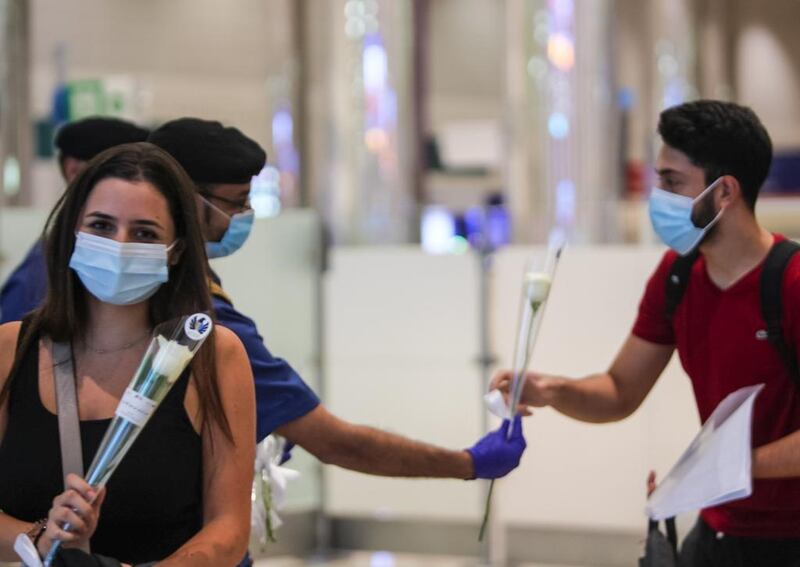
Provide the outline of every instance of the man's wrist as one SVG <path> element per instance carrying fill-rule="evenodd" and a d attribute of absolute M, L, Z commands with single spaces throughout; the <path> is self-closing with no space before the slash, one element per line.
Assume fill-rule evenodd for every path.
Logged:
<path fill-rule="evenodd" d="M 764 465 L 763 458 L 763 450 L 760 448 L 756 448 L 752 450 L 751 457 L 751 475 L 753 479 L 761 478 L 766 476 L 763 469 Z"/>
<path fill-rule="evenodd" d="M 464 480 L 475 480 L 475 466 L 473 458 L 470 452 L 466 450 L 458 452 L 458 471 L 457 478 L 460 478 Z"/>
<path fill-rule="evenodd" d="M 568 381 L 563 378 L 552 376 L 547 376 L 543 378 L 545 387 L 544 390 L 545 395 L 544 400 L 547 406 L 556 406 Z"/>

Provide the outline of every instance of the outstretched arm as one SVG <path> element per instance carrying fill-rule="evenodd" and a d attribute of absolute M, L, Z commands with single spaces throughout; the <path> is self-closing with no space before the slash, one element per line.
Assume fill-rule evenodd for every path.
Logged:
<path fill-rule="evenodd" d="M 320 405 L 315 410 L 279 428 L 277 432 L 292 442 L 301 446 L 323 462 L 363 473 L 382 476 L 472 479 L 476 477 L 489 478 L 503 476 L 518 465 L 525 446 L 520 424 L 516 424 L 515 435 L 507 439 L 504 431 L 490 433 L 470 450 L 451 450 L 412 440 L 403 436 L 366 426 L 352 424 L 336 417 Z"/>
<path fill-rule="evenodd" d="M 619 421 L 631 415 L 641 404 L 670 360 L 674 347 L 649 342 L 631 334 L 621 349 L 609 370 L 577 380 L 531 372 L 527 374 L 520 404 L 537 407 L 551 406 L 561 413 L 578 420 L 597 423 Z M 502 371 L 493 379 L 492 387 L 507 393 L 511 379 L 511 371 Z"/>

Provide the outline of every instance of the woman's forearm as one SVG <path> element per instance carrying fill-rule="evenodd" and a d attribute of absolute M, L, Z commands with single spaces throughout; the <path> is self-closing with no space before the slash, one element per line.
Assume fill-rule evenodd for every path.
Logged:
<path fill-rule="evenodd" d="M 19 534 L 24 533 L 33 527 L 33 523 L 22 521 L 0 512 L 0 561 L 18 561 L 19 558 L 13 549 L 14 543 Z"/>
<path fill-rule="evenodd" d="M 247 551 L 249 536 L 249 525 L 244 526 L 238 521 L 232 518 L 226 519 L 221 518 L 213 520 L 205 525 L 201 531 L 165 560 L 158 562 L 158 567 L 234 567 L 240 563 Z"/>

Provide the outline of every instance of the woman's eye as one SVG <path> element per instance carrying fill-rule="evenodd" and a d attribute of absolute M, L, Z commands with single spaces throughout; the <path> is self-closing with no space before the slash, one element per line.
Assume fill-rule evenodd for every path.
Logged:
<path fill-rule="evenodd" d="M 159 238 L 158 234 L 151 230 L 147 229 L 138 229 L 135 234 L 135 238 L 140 241 L 151 241 L 158 240 Z"/>
<path fill-rule="evenodd" d="M 112 224 L 106 221 L 99 220 L 95 220 L 88 223 L 87 227 L 95 231 L 100 232 L 108 232 L 113 231 L 114 228 Z"/>

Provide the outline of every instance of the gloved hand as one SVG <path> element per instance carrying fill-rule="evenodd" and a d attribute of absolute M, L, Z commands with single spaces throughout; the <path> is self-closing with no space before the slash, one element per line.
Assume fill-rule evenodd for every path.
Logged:
<path fill-rule="evenodd" d="M 295 445 L 294 443 L 286 439 L 283 448 L 281 458 L 279 465 L 282 465 L 291 459 L 292 455 L 291 452 Z"/>
<path fill-rule="evenodd" d="M 523 435 L 520 415 L 516 415 L 512 421 L 504 420 L 500 428 L 486 435 L 471 448 L 467 449 L 473 460 L 474 466 L 474 477 L 481 479 L 493 479 L 505 476 L 519 465 L 521 457 L 526 447 L 526 442 Z M 510 438 L 508 434 L 509 425 L 513 427 Z"/>

